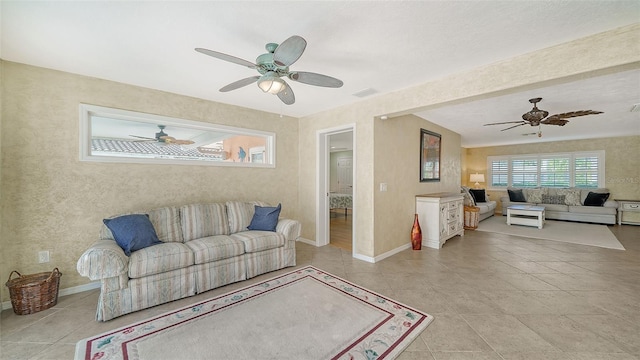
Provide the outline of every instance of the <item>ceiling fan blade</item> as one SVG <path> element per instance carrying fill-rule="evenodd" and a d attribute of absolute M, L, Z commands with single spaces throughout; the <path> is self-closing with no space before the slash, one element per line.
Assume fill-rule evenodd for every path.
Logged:
<path fill-rule="evenodd" d="M 506 128 L 501 130 L 501 131 L 505 131 L 511 129 L 521 126 L 526 125 L 526 123 L 521 123 L 523 124 L 520 124 Z"/>
<path fill-rule="evenodd" d="M 292 72 L 287 76 L 292 80 L 306 84 L 325 87 L 338 88 L 343 86 L 343 81 L 329 76 L 310 72 Z"/>
<path fill-rule="evenodd" d="M 482 126 L 495 125 L 499 125 L 515 123 L 524 124 L 526 123 L 523 121 L 510 121 L 508 122 L 503 122 L 493 123 L 485 124 Z"/>
<path fill-rule="evenodd" d="M 253 63 L 246 60 L 229 55 L 222 53 L 202 48 L 196 48 L 195 50 L 201 53 L 226 61 L 230 62 L 250 68 L 254 69 L 258 66 Z"/>
<path fill-rule="evenodd" d="M 295 96 L 292 90 L 289 85 L 285 82 L 286 86 L 284 90 L 280 91 L 277 95 L 284 104 L 288 105 L 292 105 L 295 101 Z"/>
<path fill-rule="evenodd" d="M 565 119 L 555 118 L 550 117 L 546 119 L 542 121 L 541 120 L 541 124 L 550 125 L 554 125 L 563 126 L 565 125 L 570 121 Z"/>
<path fill-rule="evenodd" d="M 306 40 L 299 36 L 295 35 L 287 39 L 283 42 L 275 49 L 273 59 L 275 64 L 281 66 L 289 66 L 299 59 L 305 49 L 307 44 Z"/>
<path fill-rule="evenodd" d="M 260 77 L 261 76 L 254 76 L 247 78 L 236 81 L 227 85 L 223 87 L 218 91 L 222 92 L 226 92 L 234 90 L 256 82 Z"/>
<path fill-rule="evenodd" d="M 575 117 L 589 115 L 595 114 L 599 114 L 604 113 L 600 111 L 586 110 L 579 110 L 581 111 L 576 111 L 558 114 L 553 115 L 548 117 L 546 120 L 553 119 L 562 119 Z"/>

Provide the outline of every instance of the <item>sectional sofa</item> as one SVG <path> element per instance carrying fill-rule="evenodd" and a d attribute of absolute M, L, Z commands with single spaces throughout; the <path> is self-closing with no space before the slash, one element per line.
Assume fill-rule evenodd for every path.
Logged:
<path fill-rule="evenodd" d="M 524 189 L 516 188 L 508 188 L 508 196 L 501 196 L 502 214 L 506 216 L 508 206 L 516 204 L 540 205 L 545 207 L 545 215 L 546 219 L 562 220 L 608 224 L 615 225 L 618 205 L 616 201 L 609 200 L 609 190 L 605 188 L 589 189 L 567 188 L 546 188 L 528 188 Z"/>
<path fill-rule="evenodd" d="M 103 225 L 97 242 L 84 252 L 76 264 L 78 272 L 92 280 L 101 282 L 101 291 L 98 299 L 96 320 L 106 321 L 121 315 L 200 293 L 225 285 L 296 264 L 295 243 L 301 234 L 301 226 L 298 221 L 276 217 L 275 228 L 267 230 L 248 230 L 249 226 L 253 225 L 255 210 L 269 205 L 258 202 L 244 202 L 230 201 L 225 203 L 193 204 L 176 207 L 167 207 L 138 213 L 136 219 L 147 215 L 158 240 L 141 249 L 134 249 L 127 255 L 130 250 L 116 242 L 114 234 L 107 225 Z M 121 220 L 131 213 L 110 218 Z"/>

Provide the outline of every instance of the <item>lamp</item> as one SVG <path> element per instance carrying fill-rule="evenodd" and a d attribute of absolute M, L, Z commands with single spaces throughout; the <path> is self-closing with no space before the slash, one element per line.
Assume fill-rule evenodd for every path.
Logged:
<path fill-rule="evenodd" d="M 284 81 L 278 77 L 276 73 L 272 71 L 269 71 L 260 78 L 257 83 L 259 87 L 263 92 L 267 92 L 273 94 L 277 94 L 285 89 L 286 86 Z"/>
<path fill-rule="evenodd" d="M 479 188 L 479 184 L 480 182 L 484 183 L 485 181 L 484 174 L 475 173 L 470 175 L 470 182 L 475 182 L 475 184 L 474 184 L 476 188 Z"/>

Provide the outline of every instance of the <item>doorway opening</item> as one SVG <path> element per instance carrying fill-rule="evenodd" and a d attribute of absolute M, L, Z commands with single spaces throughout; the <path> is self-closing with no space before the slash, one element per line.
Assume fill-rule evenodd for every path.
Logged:
<path fill-rule="evenodd" d="M 317 245 L 322 246 L 329 244 L 351 252 L 355 255 L 354 240 L 354 216 L 356 216 L 354 196 L 355 192 L 355 167 L 354 148 L 355 130 L 354 125 L 348 125 L 340 128 L 328 129 L 318 132 L 318 225 L 316 233 Z"/>

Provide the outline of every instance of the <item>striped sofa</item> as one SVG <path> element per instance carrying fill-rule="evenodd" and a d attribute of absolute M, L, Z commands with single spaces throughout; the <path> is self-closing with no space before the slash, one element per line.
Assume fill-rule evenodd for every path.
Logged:
<path fill-rule="evenodd" d="M 225 285 L 296 264 L 295 242 L 301 234 L 301 226 L 298 221 L 279 218 L 275 232 L 246 230 L 254 214 L 255 205 L 269 206 L 259 202 L 229 202 L 224 203 L 196 204 L 156 209 L 147 212 L 161 243 L 133 252 L 128 257 L 114 239 L 110 230 L 103 225 L 97 242 L 84 252 L 76 264 L 78 272 L 92 280 L 101 280 L 101 290 L 98 301 L 96 319 L 100 321 L 106 321 L 122 315 L 203 292 Z"/>

